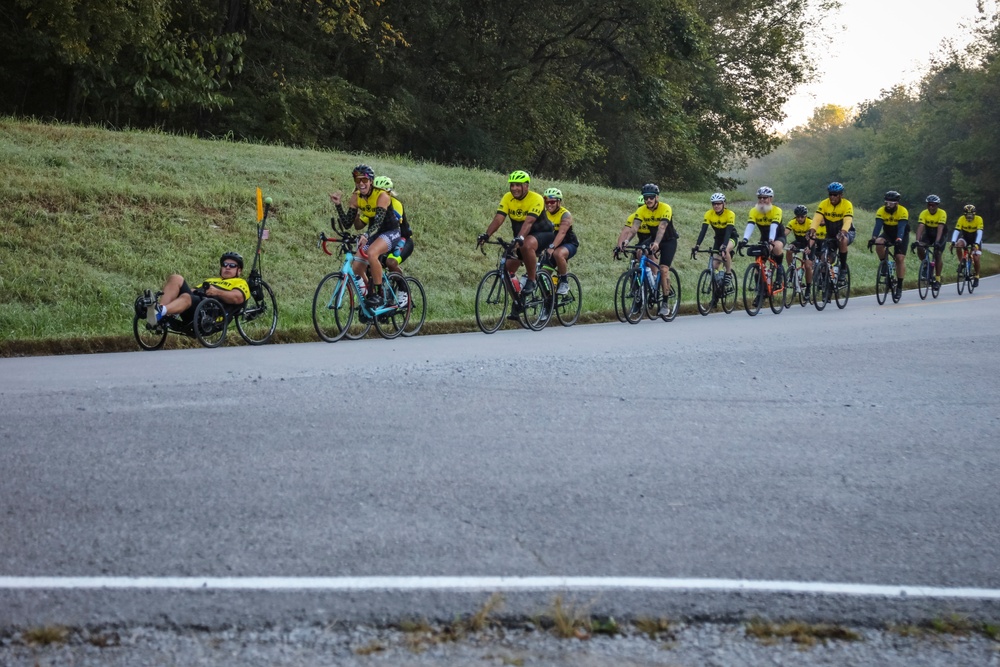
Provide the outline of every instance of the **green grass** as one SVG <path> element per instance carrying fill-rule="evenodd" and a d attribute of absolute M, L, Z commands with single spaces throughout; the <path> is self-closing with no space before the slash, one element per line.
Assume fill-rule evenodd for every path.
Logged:
<path fill-rule="evenodd" d="M 421 279 L 428 293 L 428 332 L 475 330 L 474 295 L 480 277 L 495 266 L 495 257 L 478 253 L 474 239 L 487 225 L 507 187 L 504 174 L 423 163 L 402 157 L 349 154 L 200 139 L 164 134 L 57 125 L 0 118 L 0 190 L 4 213 L 0 223 L 0 354 L 136 349 L 131 337 L 132 302 L 143 289 L 159 287 L 167 275 L 177 271 L 195 282 L 216 273 L 217 257 L 230 248 L 250 256 L 254 240 L 254 190 L 259 186 L 274 199 L 276 214 L 263 257 L 264 277 L 276 291 L 280 314 L 277 341 L 317 340 L 311 326 L 311 299 L 320 277 L 339 266 L 339 258 L 326 256 L 315 246 L 318 233 L 329 229 L 331 190 L 349 190 L 351 167 L 362 161 L 391 176 L 413 222 L 417 249 L 403 269 Z M 583 322 L 611 319 L 613 286 L 625 263 L 613 261 L 610 251 L 627 215 L 635 209 L 636 192 L 536 178 L 532 188 L 561 187 L 575 219 L 582 250 L 570 265 L 584 286 Z M 693 310 L 694 286 L 704 263 L 690 261 L 687 251 L 697 236 L 709 193 L 665 193 L 663 199 L 673 206 L 681 238 L 675 266 L 681 277 L 685 313 Z M 856 294 L 874 284 L 875 258 L 860 247 L 851 252 Z M 1000 269 L 1000 262 L 992 256 L 984 262 L 990 274 Z M 750 202 L 732 204 L 742 221 Z M 870 232 L 869 213 L 859 213 L 864 234 Z M 739 276 L 748 260 L 737 261 Z M 167 346 L 177 347 L 179 339 L 173 336 Z M 511 237 L 509 224 L 500 234 Z"/>

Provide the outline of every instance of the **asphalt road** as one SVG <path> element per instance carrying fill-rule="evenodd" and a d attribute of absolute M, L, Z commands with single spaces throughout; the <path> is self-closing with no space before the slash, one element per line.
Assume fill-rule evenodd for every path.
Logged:
<path fill-rule="evenodd" d="M 971 297 L 946 284 L 939 299 L 924 301 L 907 291 L 900 304 L 879 306 L 872 297 L 853 299 L 845 310 L 796 307 L 782 314 L 689 316 L 668 323 L 612 324 L 405 339 L 0 360 L 0 625 L 132 623 L 219 624 L 419 616 L 444 619 L 482 604 L 491 587 L 428 586 L 411 590 L 375 585 L 338 590 L 301 583 L 290 590 L 154 587 L 94 588 L 95 577 L 208 578 L 239 583 L 247 578 L 456 577 L 567 577 L 725 580 L 964 588 L 987 592 L 976 599 L 751 590 L 552 585 L 506 592 L 508 614 L 529 614 L 561 591 L 599 613 L 735 618 L 762 613 L 862 622 L 932 617 L 951 610 L 994 617 L 1000 612 L 1000 386 L 1000 279 L 990 278 Z M 67 577 L 57 587 L 38 583 L 40 577 Z"/>

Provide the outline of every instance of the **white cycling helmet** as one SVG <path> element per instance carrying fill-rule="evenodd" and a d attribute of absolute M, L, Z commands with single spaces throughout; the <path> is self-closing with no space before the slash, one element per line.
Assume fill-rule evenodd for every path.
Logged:
<path fill-rule="evenodd" d="M 719 192 L 715 192 L 717 193 L 712 194 L 710 198 L 710 203 L 714 204 L 715 203 L 726 203 L 726 198 L 724 194 Z"/>
<path fill-rule="evenodd" d="M 757 197 L 774 197 L 774 192 L 772 188 L 765 186 L 763 186 L 758 189 L 756 193 Z"/>

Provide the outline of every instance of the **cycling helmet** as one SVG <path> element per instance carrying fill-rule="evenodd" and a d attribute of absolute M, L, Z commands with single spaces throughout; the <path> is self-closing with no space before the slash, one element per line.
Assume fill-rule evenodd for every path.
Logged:
<path fill-rule="evenodd" d="M 551 199 L 562 200 L 563 196 L 561 190 L 554 188 L 549 188 L 544 191 L 544 198 Z"/>
<path fill-rule="evenodd" d="M 939 196 L 933 194 L 926 196 L 926 203 L 931 204 L 940 204 L 941 200 Z"/>
<path fill-rule="evenodd" d="M 970 216 L 975 215 L 976 211 L 976 207 L 972 204 L 968 204 L 964 206 L 964 211 L 965 215 Z"/>
<path fill-rule="evenodd" d="M 726 198 L 724 194 L 718 192 L 711 195 L 710 199 L 710 203 L 714 204 L 717 203 L 726 203 Z"/>
<path fill-rule="evenodd" d="M 648 183 L 642 186 L 641 193 L 644 198 L 651 195 L 654 196 L 658 196 L 660 192 L 659 188 L 656 184 Z"/>
<path fill-rule="evenodd" d="M 529 174 L 525 171 L 521 170 L 515 170 L 510 174 L 508 179 L 508 183 L 530 183 L 530 178 Z"/>
<path fill-rule="evenodd" d="M 899 192 L 892 190 L 885 192 L 884 199 L 887 202 L 898 202 L 901 200 L 901 196 Z"/>
<path fill-rule="evenodd" d="M 375 177 L 373 169 L 369 166 L 365 164 L 360 164 L 355 167 L 352 174 L 356 181 L 360 176 L 365 176 L 368 178 L 373 180 Z"/>
<path fill-rule="evenodd" d="M 637 204 L 641 206 L 642 205 L 644 204 L 644 199 L 643 195 L 640 194 L 638 197 L 637 202 Z"/>
<path fill-rule="evenodd" d="M 237 264 L 240 270 L 244 268 L 244 261 L 242 256 L 238 253 L 234 251 L 228 251 L 221 256 L 220 261 L 220 265 L 228 259 L 234 260 Z"/>
<path fill-rule="evenodd" d="M 839 182 L 831 182 L 827 188 L 828 194 L 842 194 L 845 188 L 843 184 Z"/>
<path fill-rule="evenodd" d="M 808 214 L 808 210 L 806 206 L 802 205 L 799 205 L 795 207 L 793 212 L 796 217 L 802 216 L 806 216 Z"/>
<path fill-rule="evenodd" d="M 391 191 L 393 188 L 393 183 L 390 177 L 384 176 L 380 176 L 375 178 L 373 183 L 374 187 L 382 190 Z"/>
<path fill-rule="evenodd" d="M 758 198 L 761 197 L 774 197 L 774 192 L 772 188 L 765 186 L 763 186 L 758 189 L 756 194 Z"/>

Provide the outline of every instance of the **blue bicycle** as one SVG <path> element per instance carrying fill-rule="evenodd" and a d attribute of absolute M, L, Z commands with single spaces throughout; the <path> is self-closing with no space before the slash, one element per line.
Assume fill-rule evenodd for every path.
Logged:
<path fill-rule="evenodd" d="M 622 251 L 632 252 L 629 267 L 620 275 L 616 287 L 614 300 L 616 315 L 620 321 L 636 324 L 641 320 L 644 314 L 651 320 L 658 317 L 667 322 L 672 321 L 677 315 L 681 294 L 681 288 L 678 274 L 671 266 L 670 270 L 670 288 L 668 294 L 664 296 L 660 285 L 662 271 L 652 272 L 652 261 L 649 257 L 649 248 L 645 246 L 627 246 L 613 250 L 616 260 Z"/>
<path fill-rule="evenodd" d="M 362 280 L 353 270 L 354 253 L 359 237 L 345 233 L 339 239 L 327 237 L 321 232 L 319 244 L 327 255 L 333 254 L 327 247 L 328 242 L 340 243 L 339 254 L 344 255 L 344 263 L 340 270 L 327 274 L 320 282 L 314 295 L 312 313 L 314 328 L 321 339 L 327 342 L 334 342 L 342 338 L 357 339 L 364 337 L 370 330 L 373 324 L 382 338 L 391 339 L 402 334 L 408 323 L 412 308 L 412 299 L 402 299 L 404 305 L 399 305 L 398 295 L 409 294 L 405 277 L 387 272 L 383 273 L 383 285 L 384 305 L 372 309 L 365 302 L 362 291 L 367 289 Z"/>

